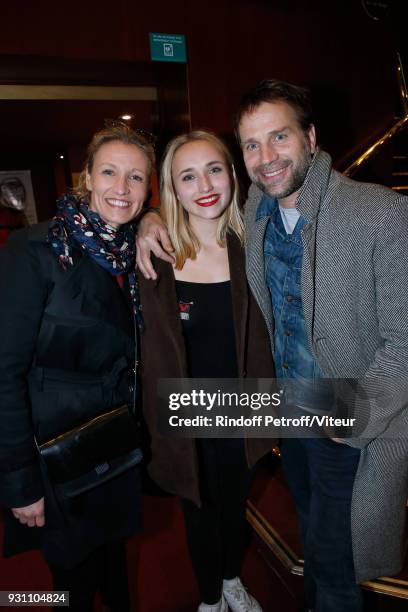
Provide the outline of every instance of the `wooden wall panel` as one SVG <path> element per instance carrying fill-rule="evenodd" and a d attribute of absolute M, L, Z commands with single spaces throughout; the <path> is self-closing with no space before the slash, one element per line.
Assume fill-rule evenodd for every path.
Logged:
<path fill-rule="evenodd" d="M 182 0 L 98 0 L 59 2 L 52 0 L 14 0 L 2 7 L 2 24 L 1 51 L 5 53 L 30 54 L 71 58 L 91 58 L 140 61 L 149 61 L 148 31 L 184 33 L 188 41 L 191 114 L 193 126 L 210 127 L 222 133 L 231 132 L 231 115 L 241 92 L 262 77 L 277 77 L 311 85 L 318 95 L 321 141 L 338 157 L 390 121 L 395 110 L 392 41 L 383 22 L 369 21 L 359 1 L 331 3 L 326 0 L 313 0 L 307 3 L 300 0 L 209 0 L 205 3 Z"/>

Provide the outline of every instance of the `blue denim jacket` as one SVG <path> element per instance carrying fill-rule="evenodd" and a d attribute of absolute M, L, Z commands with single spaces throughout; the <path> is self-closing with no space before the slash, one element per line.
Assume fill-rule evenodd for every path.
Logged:
<path fill-rule="evenodd" d="M 307 222 L 301 215 L 292 234 L 286 234 L 277 200 L 264 195 L 257 210 L 257 219 L 264 216 L 269 216 L 264 242 L 265 278 L 270 292 L 275 323 L 274 342 L 274 357 L 277 377 L 287 381 L 285 388 L 286 402 L 309 408 L 327 408 L 331 399 L 330 388 L 322 381 L 322 374 L 311 350 L 305 324 L 301 293 L 301 273 L 303 250 L 301 231 Z"/>

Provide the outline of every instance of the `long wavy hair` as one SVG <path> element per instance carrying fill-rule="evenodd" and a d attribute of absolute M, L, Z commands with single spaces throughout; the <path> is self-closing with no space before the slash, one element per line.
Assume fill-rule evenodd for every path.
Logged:
<path fill-rule="evenodd" d="M 239 187 L 234 168 L 232 156 L 224 142 L 212 132 L 201 130 L 196 130 L 181 135 L 170 141 L 166 148 L 161 166 L 160 181 L 160 189 L 161 215 L 167 227 L 175 252 L 175 269 L 182 269 L 187 258 L 195 260 L 201 245 L 190 224 L 188 215 L 177 197 L 172 176 L 172 167 L 175 154 L 180 147 L 191 142 L 204 141 L 214 146 L 221 154 L 227 165 L 231 186 L 231 201 L 219 219 L 217 229 L 216 237 L 218 245 L 222 247 L 226 247 L 226 236 L 228 232 L 234 233 L 243 245 L 244 239 L 244 226 L 239 204 Z"/>

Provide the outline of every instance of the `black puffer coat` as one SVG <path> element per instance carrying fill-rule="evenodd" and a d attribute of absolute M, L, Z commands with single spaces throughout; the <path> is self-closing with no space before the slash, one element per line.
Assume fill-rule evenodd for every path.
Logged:
<path fill-rule="evenodd" d="M 46 242 L 47 224 L 42 224 L 16 232 L 0 255 L 0 500 L 6 508 L 27 506 L 45 495 L 45 528 L 29 528 L 20 524 L 7 511 L 4 550 L 6 556 L 40 545 L 49 563 L 68 568 L 77 564 L 99 545 L 130 535 L 140 527 L 140 497 L 139 470 L 135 468 L 103 485 L 68 502 L 57 501 L 38 456 L 34 443 L 34 432 L 40 441 L 51 435 L 65 431 L 74 425 L 110 407 L 129 401 L 128 367 L 134 360 L 134 334 L 132 312 L 124 293 L 110 274 L 84 254 L 75 252 L 75 265 L 64 272 Z"/>

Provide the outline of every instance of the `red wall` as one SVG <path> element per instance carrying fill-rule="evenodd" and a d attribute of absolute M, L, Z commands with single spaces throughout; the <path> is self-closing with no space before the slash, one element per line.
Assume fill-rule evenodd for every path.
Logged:
<path fill-rule="evenodd" d="M 207 0 L 203 2 L 191 0 L 99 0 L 66 1 L 44 0 L 14 0 L 2 5 L 2 28 L 0 52 L 10 54 L 29 54 L 75 58 L 103 58 L 149 61 L 148 32 L 185 33 L 188 43 L 190 96 L 193 127 L 206 126 L 222 133 L 231 131 L 231 116 L 240 93 L 263 77 L 278 77 L 312 86 L 318 101 L 321 141 L 338 157 L 391 121 L 395 108 L 395 79 L 393 71 L 393 45 L 383 23 L 371 21 L 365 14 L 359 0 L 332 3 L 328 0 Z"/>

